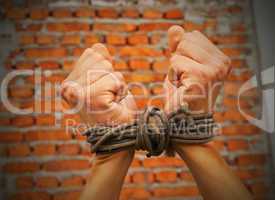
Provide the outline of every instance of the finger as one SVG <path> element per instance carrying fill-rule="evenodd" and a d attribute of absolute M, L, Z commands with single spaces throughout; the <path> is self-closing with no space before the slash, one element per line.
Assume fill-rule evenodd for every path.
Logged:
<path fill-rule="evenodd" d="M 84 95 L 83 96 L 84 87 L 77 81 L 66 81 L 61 84 L 61 96 L 69 105 L 73 106 L 77 104 L 82 98 Z"/>
<path fill-rule="evenodd" d="M 86 103 L 90 106 L 91 110 L 99 110 L 111 108 L 114 102 L 117 102 L 121 100 L 126 90 L 125 88 L 127 84 L 123 81 L 121 76 L 117 73 L 109 73 L 109 74 L 101 78 L 92 84 L 86 87 L 86 92 L 87 98 Z"/>
<path fill-rule="evenodd" d="M 87 65 L 91 66 L 95 63 L 100 62 L 100 61 L 105 59 L 102 55 L 96 52 L 91 48 L 87 48 L 83 53 L 84 55 L 81 61 L 76 63 L 76 64 L 73 70 L 66 79 L 67 80 L 74 80 L 78 78 L 83 71 Z"/>
<path fill-rule="evenodd" d="M 67 78 L 66 80 L 73 80 L 78 78 L 82 72 L 86 70 L 88 68 L 94 65 L 94 64 L 106 59 L 111 63 L 112 61 L 112 59 L 107 49 L 103 44 L 97 43 L 98 44 L 94 44 L 91 48 L 87 48 L 81 56 L 77 62 L 73 70 Z"/>
<path fill-rule="evenodd" d="M 112 65 L 109 61 L 105 60 L 100 61 L 100 62 L 90 66 L 88 64 L 80 74 L 77 80 L 79 84 L 84 85 L 89 85 L 93 83 L 98 80 L 104 76 L 110 74 L 108 73 L 113 73 L 113 69 Z"/>
<path fill-rule="evenodd" d="M 201 46 L 194 43 L 193 40 L 190 40 L 191 37 L 187 35 L 190 33 L 186 33 L 184 38 L 179 44 L 177 47 L 176 53 L 181 55 L 186 56 L 204 65 L 216 67 L 219 67 L 224 65 L 224 63 L 220 60 L 209 53 L 203 48 Z"/>
<path fill-rule="evenodd" d="M 184 79 L 195 77 L 197 79 L 199 79 L 202 84 L 204 84 L 210 81 L 215 81 L 219 77 L 215 77 L 218 71 L 214 68 L 210 68 L 210 69 L 205 67 L 201 64 L 185 56 L 175 55 L 170 59 L 171 65 L 168 72 L 168 78 L 170 82 L 174 85 L 178 87 L 182 85 L 182 81 L 184 81 Z"/>
<path fill-rule="evenodd" d="M 108 50 L 105 46 L 106 45 L 104 45 L 100 43 L 97 43 L 93 45 L 92 48 L 95 52 L 97 52 L 103 56 L 103 57 L 111 62 L 112 62 L 112 58 Z"/>
<path fill-rule="evenodd" d="M 191 32 L 187 34 L 186 33 L 186 37 L 188 37 L 188 39 L 197 45 L 201 46 L 204 49 L 210 54 L 214 57 L 219 58 L 221 60 L 228 60 L 222 51 L 215 45 L 203 34 L 199 31 L 196 30 Z"/>
<path fill-rule="evenodd" d="M 171 27 L 170 27 L 168 31 L 168 45 L 171 51 L 171 52 L 175 52 L 178 45 L 182 39 L 184 35 L 184 30 L 181 26 L 175 25 Z"/>

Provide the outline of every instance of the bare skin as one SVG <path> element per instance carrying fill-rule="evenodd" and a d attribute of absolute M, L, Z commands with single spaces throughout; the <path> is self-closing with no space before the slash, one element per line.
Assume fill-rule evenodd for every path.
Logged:
<path fill-rule="evenodd" d="M 180 26 L 174 26 L 169 29 L 168 34 L 169 46 L 174 55 L 170 60 L 171 65 L 166 80 L 166 93 L 167 103 L 165 109 L 166 113 L 169 113 L 183 104 L 188 106 L 191 111 L 207 112 L 212 110 L 221 86 L 221 84 L 231 70 L 229 58 L 226 56 L 201 33 L 196 31 L 187 33 Z M 205 200 L 248 200 L 252 199 L 251 195 L 238 178 L 232 171 L 217 151 L 208 144 L 200 145 L 193 145 L 173 144 L 174 148 L 180 156 L 186 163 L 192 174 L 197 184 L 202 195 Z M 202 95 L 203 91 L 207 98 L 203 97 L 197 98 L 193 95 Z M 217 87 L 213 87 L 216 83 Z"/>
<path fill-rule="evenodd" d="M 115 126 L 122 123 L 129 123 L 135 119 L 136 111 L 136 105 L 132 96 L 128 90 L 121 74 L 113 70 L 111 57 L 105 46 L 101 44 L 95 44 L 84 52 L 77 62 L 74 69 L 69 75 L 63 83 L 61 92 L 63 97 L 70 105 L 75 106 L 76 102 L 80 102 L 84 103 L 79 112 L 81 117 L 84 122 L 91 125 L 96 124 L 102 124 L 111 126 Z M 123 182 L 134 155 L 133 151 L 129 150 L 107 155 L 96 155 L 91 169 L 92 173 L 89 181 L 80 198 L 82 200 L 113 200 L 118 199 Z M 101 112 L 94 112 L 96 111 L 103 111 Z"/>
<path fill-rule="evenodd" d="M 169 46 L 173 54 L 170 60 L 171 65 L 165 82 L 166 92 L 166 99 L 165 112 L 168 114 L 183 105 L 188 105 L 190 110 L 194 111 L 205 112 L 212 111 L 214 103 L 221 87 L 219 83 L 223 81 L 230 71 L 230 60 L 214 45 L 204 36 L 199 32 L 185 33 L 181 27 L 174 26 L 169 29 L 168 34 Z M 126 87 L 122 76 L 118 73 L 113 71 L 110 55 L 105 47 L 101 44 L 96 44 L 91 48 L 84 52 L 77 63 L 75 68 L 64 82 L 62 91 L 63 97 L 66 101 L 73 105 L 80 101 L 84 102 L 84 108 L 80 110 L 80 114 L 84 122 L 88 124 L 93 124 L 118 125 L 122 123 L 130 122 L 136 118 L 136 106 L 132 96 L 128 91 Z M 190 145 L 174 144 L 174 148 L 185 162 L 191 171 L 196 181 L 202 195 L 206 200 L 234 199 L 247 200 L 252 198 L 247 190 L 240 181 L 233 173 L 219 154 L 208 145 Z M 118 200 L 123 181 L 134 155 L 134 151 L 124 151 L 115 154 L 100 156 L 97 155 L 93 164 L 91 178 L 80 198 L 82 200 Z M 104 114 L 96 113 L 88 113 L 87 110 L 97 111 L 102 110 L 107 110 Z M 71 82 L 75 82 L 83 88 L 83 90 L 72 86 Z M 203 97 L 197 98 L 193 95 L 204 95 Z M 212 89 L 214 84 L 218 85 Z M 92 70 L 92 74 L 87 72 Z M 211 99 L 207 97 L 211 94 Z"/>

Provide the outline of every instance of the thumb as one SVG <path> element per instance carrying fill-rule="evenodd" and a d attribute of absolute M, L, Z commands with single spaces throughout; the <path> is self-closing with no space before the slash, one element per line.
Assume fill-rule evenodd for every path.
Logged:
<path fill-rule="evenodd" d="M 106 45 L 104 45 L 100 43 L 97 43 L 93 45 L 92 48 L 94 51 L 100 54 L 105 58 L 111 62 L 112 60 L 112 58 L 108 50 L 105 46 Z"/>
<path fill-rule="evenodd" d="M 170 27 L 168 31 L 168 45 L 171 51 L 171 52 L 175 52 L 178 45 L 183 38 L 185 32 L 183 28 L 181 26 L 175 25 L 171 27 Z"/>

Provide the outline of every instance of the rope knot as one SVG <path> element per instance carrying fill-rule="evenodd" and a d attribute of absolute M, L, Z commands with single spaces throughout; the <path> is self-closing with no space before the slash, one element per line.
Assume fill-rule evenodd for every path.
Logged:
<path fill-rule="evenodd" d="M 147 157 L 160 155 L 166 148 L 169 142 L 169 134 L 168 119 L 163 112 L 159 109 L 155 107 L 148 107 L 144 113 L 142 114 L 137 122 L 138 127 L 136 140 L 135 147 L 137 150 L 142 149 L 140 150 L 145 150 L 148 152 Z"/>

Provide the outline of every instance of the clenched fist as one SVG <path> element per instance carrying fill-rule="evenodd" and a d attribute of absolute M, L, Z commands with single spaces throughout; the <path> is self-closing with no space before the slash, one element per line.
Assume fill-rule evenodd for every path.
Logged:
<path fill-rule="evenodd" d="M 95 44 L 92 48 L 87 48 L 76 63 L 74 69 L 64 81 L 62 85 L 61 93 L 63 98 L 72 106 L 76 106 L 83 120 L 89 125 L 100 124 L 110 126 L 133 121 L 135 118 L 136 105 L 132 96 L 128 90 L 121 73 L 113 71 L 111 56 L 105 46 L 101 44 Z"/>
<path fill-rule="evenodd" d="M 230 59 L 225 55 L 201 33 L 199 31 L 185 32 L 183 28 L 179 26 L 173 26 L 168 31 L 168 39 L 169 47 L 173 54 L 170 60 L 170 65 L 168 74 L 165 81 L 166 97 L 166 103 L 165 108 L 166 114 L 176 110 L 181 106 L 187 105 L 191 111 L 206 112 L 212 111 L 217 95 L 225 77 L 229 74 L 231 68 L 230 65 Z"/>

